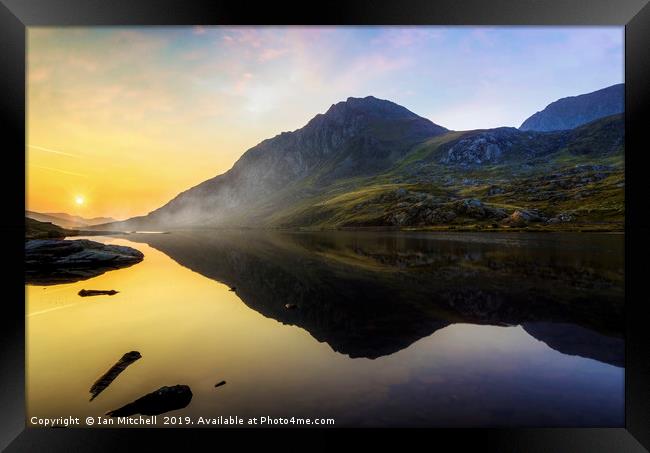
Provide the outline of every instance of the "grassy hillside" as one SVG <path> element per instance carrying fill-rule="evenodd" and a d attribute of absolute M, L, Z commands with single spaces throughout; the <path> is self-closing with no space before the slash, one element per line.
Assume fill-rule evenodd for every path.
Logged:
<path fill-rule="evenodd" d="M 509 146 L 500 161 L 451 165 L 445 159 L 454 152 L 454 146 L 464 139 L 477 139 L 484 131 L 449 132 L 416 146 L 388 171 L 373 177 L 342 180 L 313 196 L 305 196 L 310 181 L 305 181 L 299 190 L 303 197 L 295 197 L 298 201 L 276 210 L 267 218 L 273 226 L 322 229 L 360 227 L 387 227 L 437 229 L 470 229 L 622 230 L 624 217 L 624 159 L 622 117 L 617 115 L 596 121 L 569 132 L 536 134 L 529 140 L 525 134 L 503 131 Z"/>
<path fill-rule="evenodd" d="M 601 118 L 573 129 L 548 132 L 524 131 L 510 127 L 464 131 L 449 131 L 391 102 L 369 97 L 335 104 L 325 114 L 317 115 L 304 128 L 266 140 L 245 153 L 229 171 L 182 192 L 168 203 L 147 215 L 94 228 L 126 231 L 224 227 L 338 229 L 344 228 L 463 229 L 622 230 L 624 214 L 624 123 L 622 114 Z"/>
<path fill-rule="evenodd" d="M 79 231 L 66 229 L 60 227 L 49 222 L 42 222 L 26 217 L 25 220 L 26 224 L 25 239 L 32 239 L 65 238 L 63 237 L 77 235 Z"/>

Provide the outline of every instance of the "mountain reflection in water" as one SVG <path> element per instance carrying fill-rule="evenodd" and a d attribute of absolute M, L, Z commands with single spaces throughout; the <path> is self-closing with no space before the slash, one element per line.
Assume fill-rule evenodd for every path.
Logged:
<path fill-rule="evenodd" d="M 520 324 L 527 333 L 561 353 L 580 356 L 622 367 L 624 354 L 623 329 L 623 235 L 556 234 L 390 233 L 351 232 L 307 233 L 256 232 L 220 230 L 177 232 L 165 235 L 130 234 L 129 241 L 143 242 L 161 251 L 183 266 L 236 289 L 236 293 L 246 305 L 267 317 L 303 328 L 319 341 L 328 343 L 335 351 L 353 357 L 376 358 L 392 354 L 453 323 L 465 323 L 503 326 Z"/>
<path fill-rule="evenodd" d="M 188 417 L 333 417 L 337 426 L 509 427 L 518 426 L 624 426 L 623 313 L 623 234 L 577 234 L 361 232 L 293 232 L 205 230 L 150 234 L 134 233 L 113 238 L 96 236 L 92 240 L 135 248 L 144 254 L 143 262 L 83 281 L 47 286 L 27 285 L 27 416 L 50 417 L 150 413 Z M 113 296 L 79 297 L 80 289 L 115 288 Z M 90 402 L 88 390 L 91 386 L 102 393 Z"/>

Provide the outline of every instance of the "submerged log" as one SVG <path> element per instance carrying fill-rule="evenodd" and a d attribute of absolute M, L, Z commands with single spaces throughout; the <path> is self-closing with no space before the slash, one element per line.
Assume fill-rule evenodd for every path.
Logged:
<path fill-rule="evenodd" d="M 94 383 L 90 389 L 91 396 L 90 401 L 94 400 L 99 394 L 109 386 L 118 375 L 134 362 L 142 357 L 138 351 L 131 351 L 124 354 L 120 360 L 116 363 Z"/>
<path fill-rule="evenodd" d="M 78 292 L 78 296 L 84 297 L 102 295 L 113 295 L 118 293 L 118 291 L 114 290 L 89 290 L 83 289 Z"/>
<path fill-rule="evenodd" d="M 165 386 L 134 401 L 118 409 L 108 412 L 106 415 L 113 417 L 125 417 L 137 414 L 146 415 L 157 415 L 186 407 L 190 402 L 193 396 L 190 387 L 186 385 L 177 385 L 169 387 Z"/>

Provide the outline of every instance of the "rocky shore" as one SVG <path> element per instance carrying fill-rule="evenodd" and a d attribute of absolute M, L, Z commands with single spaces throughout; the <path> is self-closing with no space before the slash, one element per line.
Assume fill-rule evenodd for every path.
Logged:
<path fill-rule="evenodd" d="M 53 239 L 37 239 L 25 241 L 25 267 L 26 283 L 30 284 L 45 285 L 68 283 L 83 280 L 103 274 L 107 271 L 130 266 L 143 260 L 144 255 L 139 251 L 130 247 L 114 245 L 105 245 L 98 242 L 83 239 L 75 240 Z"/>

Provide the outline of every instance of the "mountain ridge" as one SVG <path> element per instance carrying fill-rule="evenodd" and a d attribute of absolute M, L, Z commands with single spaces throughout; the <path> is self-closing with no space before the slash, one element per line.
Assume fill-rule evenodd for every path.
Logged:
<path fill-rule="evenodd" d="M 85 218 L 81 216 L 68 214 L 69 213 L 42 213 L 34 211 L 26 210 L 26 217 L 42 222 L 49 222 L 54 224 L 63 228 L 76 228 L 97 225 L 117 221 L 110 217 L 101 217 Z"/>
<path fill-rule="evenodd" d="M 523 122 L 519 129 L 525 131 L 552 131 L 572 129 L 603 117 L 624 112 L 624 84 L 621 83 L 580 95 L 561 98 L 547 105 L 542 111 L 538 111 Z"/>
<path fill-rule="evenodd" d="M 284 132 L 262 142 L 246 151 L 230 170 L 182 192 L 168 203 L 145 216 L 134 219 L 149 218 L 164 224 L 183 225 L 185 218 L 206 218 L 205 209 L 218 209 L 229 215 L 237 215 L 237 208 L 242 203 L 255 201 L 255 196 L 277 190 L 306 177 L 318 175 L 314 184 L 318 186 L 324 186 L 339 178 L 352 175 L 367 174 L 385 169 L 413 144 L 430 137 L 444 133 L 448 130 L 392 102 L 369 96 L 364 98 L 353 98 L 334 104 L 323 114 L 318 114 L 303 127 L 291 132 Z M 204 198 L 200 204 L 194 194 Z"/>
<path fill-rule="evenodd" d="M 263 141 L 246 151 L 231 169 L 182 192 L 169 202 L 145 216 L 100 226 L 125 230 L 149 228 L 168 229 L 203 227 L 308 227 L 327 228 L 372 226 L 421 227 L 440 225 L 495 224 L 506 226 L 520 225 L 533 218 L 552 225 L 577 220 L 618 225 L 622 219 L 623 143 L 624 132 L 622 115 L 614 115 L 597 119 L 574 129 L 548 132 L 528 131 L 507 127 L 469 131 L 451 131 L 392 102 L 370 96 L 363 98 L 350 98 L 330 106 L 326 112 L 316 115 L 301 128 Z M 526 194 L 529 188 L 517 187 L 517 180 L 540 184 L 540 192 L 549 194 L 545 204 Z M 568 201 L 577 195 L 595 202 L 594 208 L 582 208 Z M 556 175 L 564 186 L 543 180 L 544 172 Z M 392 196 L 390 192 L 397 189 L 417 194 Z M 509 196 L 492 193 L 512 186 Z M 464 204 L 470 196 L 477 199 L 470 206 Z M 347 203 L 357 198 L 358 204 Z"/>

